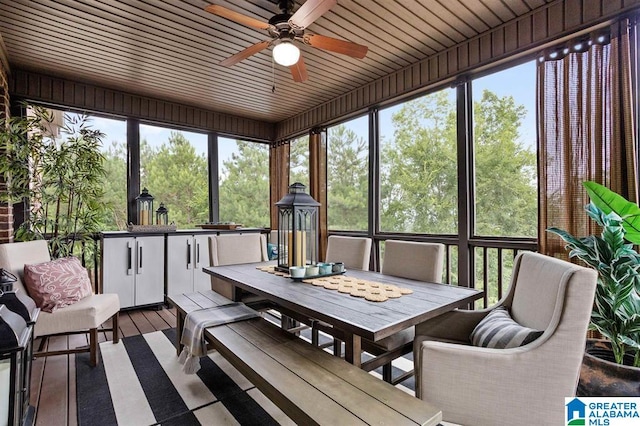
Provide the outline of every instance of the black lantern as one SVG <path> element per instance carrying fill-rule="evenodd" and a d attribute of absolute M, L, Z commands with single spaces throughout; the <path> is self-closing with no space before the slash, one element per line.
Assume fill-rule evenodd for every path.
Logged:
<path fill-rule="evenodd" d="M 6 270 L 0 267 L 0 291 L 4 293 L 5 292 L 9 292 L 13 291 L 13 283 L 17 281 L 17 277 L 13 274 Z"/>
<path fill-rule="evenodd" d="M 25 321 L 22 316 L 12 311 L 5 305 L 0 305 L 0 396 L 0 422 L 9 425 L 24 425 L 33 423 L 34 407 L 29 405 L 30 395 L 31 361 L 33 354 L 33 325 Z"/>
<path fill-rule="evenodd" d="M 16 276 L 3 268 L 0 268 L 0 306 L 2 305 L 6 306 L 9 310 L 21 316 L 27 323 L 31 324 L 35 323 L 36 314 L 39 310 L 36 306 L 35 302 L 24 292 L 14 288 L 13 283 L 17 281 Z"/>
<path fill-rule="evenodd" d="M 278 210 L 278 263 L 276 269 L 287 273 L 290 266 L 304 266 L 308 264 L 315 265 L 318 259 L 319 221 L 319 210 L 320 204 L 304 191 L 306 187 L 301 183 L 297 182 L 289 186 L 289 193 L 276 203 Z"/>
<path fill-rule="evenodd" d="M 0 422 L 9 425 L 24 425 L 33 423 L 34 407 L 29 405 L 30 396 L 31 362 L 33 355 L 33 328 L 38 317 L 39 311 L 34 301 L 23 291 L 19 288 L 14 288 L 14 283 L 18 280 L 16 276 L 7 270 L 0 268 Z"/>
<path fill-rule="evenodd" d="M 140 195 L 136 198 L 138 214 L 138 225 L 151 225 L 153 216 L 153 202 L 154 198 L 148 191 L 146 187 L 144 187 Z"/>
<path fill-rule="evenodd" d="M 164 205 L 164 203 L 160 203 L 160 207 L 157 209 L 156 214 L 156 224 L 159 225 L 168 225 L 168 210 Z"/>

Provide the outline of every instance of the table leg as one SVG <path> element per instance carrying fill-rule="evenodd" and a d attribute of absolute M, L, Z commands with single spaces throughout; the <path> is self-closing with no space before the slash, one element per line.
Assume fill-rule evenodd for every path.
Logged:
<path fill-rule="evenodd" d="M 232 286 L 232 291 L 233 297 L 232 295 L 232 300 L 236 302 L 241 302 L 242 300 L 242 294 L 243 292 L 241 288 L 236 286 Z"/>
<path fill-rule="evenodd" d="M 345 360 L 350 363 L 357 367 L 361 367 L 361 336 L 352 334 L 345 333 L 344 339 L 345 345 Z"/>
<path fill-rule="evenodd" d="M 285 315 L 281 315 L 281 328 L 288 331 L 299 326 L 299 322 L 292 318 Z M 294 334 L 299 335 L 299 331 Z"/>
<path fill-rule="evenodd" d="M 179 356 L 182 350 L 181 337 L 184 326 L 185 318 L 185 314 L 181 310 L 177 310 L 177 314 L 176 318 L 177 322 L 176 329 L 176 339 L 175 346 L 176 344 L 177 355 Z"/>

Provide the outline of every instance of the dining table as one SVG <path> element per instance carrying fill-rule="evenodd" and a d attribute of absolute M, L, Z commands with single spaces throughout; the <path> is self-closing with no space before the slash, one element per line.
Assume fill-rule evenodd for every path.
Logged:
<path fill-rule="evenodd" d="M 220 279 L 225 280 L 234 286 L 233 299 L 241 302 L 243 291 L 256 295 L 278 307 L 296 314 L 296 318 L 303 318 L 309 321 L 321 321 L 340 331 L 345 345 L 345 360 L 357 366 L 361 366 L 362 338 L 375 342 L 408 328 L 457 308 L 467 307 L 483 295 L 483 291 L 462 286 L 418 281 L 371 271 L 348 270 L 343 273 L 344 277 L 376 283 L 380 285 L 394 285 L 403 289 L 406 294 L 380 302 L 370 301 L 363 298 L 313 285 L 298 279 L 293 279 L 286 275 L 266 272 L 264 267 L 275 264 L 271 262 L 254 263 L 209 267 L 202 268 L 204 272 Z"/>

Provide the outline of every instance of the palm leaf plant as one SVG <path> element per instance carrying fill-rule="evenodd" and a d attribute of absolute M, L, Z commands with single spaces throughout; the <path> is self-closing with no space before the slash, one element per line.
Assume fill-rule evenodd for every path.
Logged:
<path fill-rule="evenodd" d="M 598 272 L 598 282 L 590 324 L 590 328 L 596 330 L 609 340 L 616 363 L 625 364 L 625 355 L 632 357 L 634 367 L 640 367 L 640 256 L 634 249 L 633 244 L 640 242 L 640 208 L 609 189 L 594 182 L 584 182 L 591 201 L 585 208 L 587 215 L 602 228 L 601 234 L 578 238 L 563 230 L 553 227 L 546 230 L 561 237 L 570 251 L 569 257 L 578 258 Z"/>

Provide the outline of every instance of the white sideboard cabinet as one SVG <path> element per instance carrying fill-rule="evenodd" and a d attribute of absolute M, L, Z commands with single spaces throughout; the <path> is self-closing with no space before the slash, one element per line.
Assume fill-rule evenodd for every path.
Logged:
<path fill-rule="evenodd" d="M 167 296 L 173 296 L 179 294 L 211 289 L 210 276 L 201 269 L 210 265 L 209 248 L 208 239 L 210 234 L 170 234 L 167 238 Z"/>
<path fill-rule="evenodd" d="M 165 239 L 164 234 L 157 235 L 133 236 L 129 232 L 104 232 L 101 239 L 102 251 L 102 280 L 104 293 L 117 293 L 119 296 L 121 308 L 127 308 L 157 304 L 161 306 L 164 302 L 164 289 L 165 269 L 164 265 L 165 253 Z"/>
<path fill-rule="evenodd" d="M 209 244 L 208 240 L 211 235 L 247 233 L 267 233 L 268 229 L 258 228 L 244 228 L 235 230 L 213 229 L 192 229 L 167 232 L 143 231 L 106 231 L 101 233 L 101 262 L 102 292 L 119 294 L 121 308 L 131 308 L 155 305 L 159 307 L 165 304 L 166 296 L 211 289 L 211 277 L 202 270 L 210 265 Z"/>

